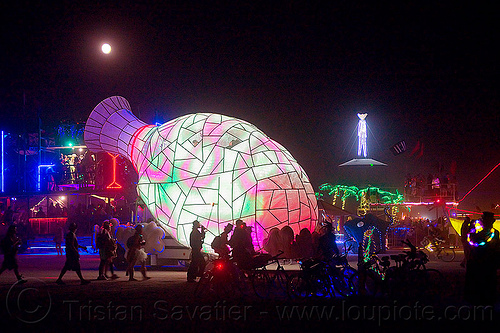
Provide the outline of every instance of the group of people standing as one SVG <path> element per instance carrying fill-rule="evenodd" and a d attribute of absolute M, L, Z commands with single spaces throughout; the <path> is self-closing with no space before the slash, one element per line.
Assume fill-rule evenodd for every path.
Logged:
<path fill-rule="evenodd" d="M 302 229 L 296 237 L 289 225 L 280 229 L 274 228 L 270 231 L 268 236 L 264 241 L 265 254 L 255 251 L 252 240 L 252 228 L 238 218 L 234 226 L 230 223 L 226 225 L 223 232 L 214 238 L 211 244 L 212 249 L 220 258 L 228 260 L 231 256 L 240 269 L 250 269 L 263 266 L 272 258 L 279 256 L 284 259 L 307 258 L 317 258 L 323 260 L 328 260 L 340 253 L 336 244 L 336 237 L 331 223 L 325 223 L 319 226 L 319 230 L 312 233 L 307 229 Z M 190 235 L 190 245 L 192 249 L 191 263 L 188 269 L 187 276 L 188 282 L 195 282 L 197 277 L 201 277 L 204 271 L 206 262 L 201 252 L 205 237 L 206 229 L 196 219 L 193 223 L 193 229 Z"/>
<path fill-rule="evenodd" d="M 112 234 L 110 221 L 106 219 L 103 223 L 97 236 L 97 244 L 100 259 L 99 270 L 97 280 L 117 279 L 118 277 L 114 270 L 113 260 L 117 257 L 117 250 L 118 246 L 116 240 Z M 79 245 L 76 233 L 78 228 L 76 223 L 70 223 L 68 232 L 65 236 L 66 259 L 63 267 L 56 281 L 58 285 L 65 285 L 62 279 L 67 271 L 75 271 L 82 285 L 90 284 L 90 280 L 84 278 L 81 271 L 80 258 L 80 250 L 87 251 L 87 247 Z M 145 243 L 142 232 L 142 225 L 135 226 L 135 232 L 127 241 L 128 252 L 126 257 L 128 265 L 126 273 L 130 281 L 138 281 L 134 277 L 134 269 L 135 265 L 140 265 L 140 270 L 144 279 L 150 279 L 147 275 L 145 264 L 147 257 L 147 253 L 143 250 Z M 17 258 L 18 249 L 21 245 L 21 240 L 17 235 L 16 225 L 10 225 L 6 235 L 1 241 L 1 249 L 4 255 L 4 260 L 0 270 L 0 274 L 7 270 L 13 270 L 18 280 L 18 284 L 27 282 L 20 273 Z M 108 270 L 112 276 L 107 276 Z"/>

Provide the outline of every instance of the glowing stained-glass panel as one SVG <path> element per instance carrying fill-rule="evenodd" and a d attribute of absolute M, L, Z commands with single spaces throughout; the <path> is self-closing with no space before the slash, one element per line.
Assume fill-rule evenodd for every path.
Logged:
<path fill-rule="evenodd" d="M 218 114 L 201 113 L 182 116 L 159 126 L 148 125 L 138 119 L 131 113 L 129 104 L 124 98 L 115 96 L 102 101 L 91 113 L 84 134 L 86 144 L 93 152 L 104 151 L 120 154 L 131 161 L 139 174 L 138 192 L 151 212 L 167 232 L 184 245 L 189 245 L 189 236 L 195 219 L 209 229 L 204 244 L 210 244 L 212 239 L 221 232 L 226 224 L 241 219 L 254 229 L 253 241 L 256 246 L 262 247 L 262 242 L 271 228 L 289 225 L 297 233 L 303 228 L 314 229 L 317 221 L 317 204 L 314 191 L 305 172 L 285 148 L 268 137 L 253 125 L 238 119 Z"/>

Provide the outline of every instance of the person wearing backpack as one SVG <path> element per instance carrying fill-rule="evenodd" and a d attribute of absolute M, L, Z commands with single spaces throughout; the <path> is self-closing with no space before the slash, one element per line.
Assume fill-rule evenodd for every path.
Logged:
<path fill-rule="evenodd" d="M 21 244 L 21 240 L 17 236 L 17 231 L 15 225 L 10 225 L 8 229 L 7 233 L 5 237 L 1 242 L 2 250 L 4 254 L 4 260 L 2 265 L 0 269 L 0 274 L 7 270 L 13 270 L 18 280 L 18 283 L 23 283 L 27 282 L 19 272 L 18 270 L 17 255 L 18 250 Z"/>
<path fill-rule="evenodd" d="M 230 223 L 225 226 L 225 227 L 223 232 L 218 236 L 216 236 L 211 244 L 212 249 L 219 255 L 219 258 L 224 259 L 229 259 L 230 247 L 229 249 L 228 242 L 228 238 L 229 234 L 233 229 L 233 225 Z"/>

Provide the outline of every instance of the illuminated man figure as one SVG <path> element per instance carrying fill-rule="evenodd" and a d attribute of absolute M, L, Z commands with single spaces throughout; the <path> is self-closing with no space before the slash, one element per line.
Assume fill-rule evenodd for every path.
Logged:
<path fill-rule="evenodd" d="M 365 119 L 367 115 L 367 113 L 363 113 L 363 114 L 358 113 L 357 115 L 360 120 L 359 119 L 358 126 L 358 156 L 368 157 L 367 156 L 367 145 L 366 141 L 367 137 L 367 130 L 366 123 Z M 362 151 L 363 151 L 363 155 L 362 156 Z"/>

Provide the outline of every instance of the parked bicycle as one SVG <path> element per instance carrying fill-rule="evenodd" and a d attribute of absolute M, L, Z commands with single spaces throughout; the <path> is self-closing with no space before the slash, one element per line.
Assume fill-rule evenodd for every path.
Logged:
<path fill-rule="evenodd" d="M 347 259 L 347 254 L 340 256 L 333 256 L 329 261 L 324 261 L 317 259 L 307 259 L 299 261 L 300 267 L 299 273 L 291 277 L 288 281 L 288 293 L 291 298 L 322 297 L 346 297 L 355 294 L 357 289 L 354 285 L 355 281 L 356 270 L 349 265 Z"/>
<path fill-rule="evenodd" d="M 347 235 L 347 236 L 343 243 L 343 248 L 345 253 L 357 254 L 359 245 L 357 241 L 356 241 L 354 237 Z"/>
<path fill-rule="evenodd" d="M 195 297 L 217 297 L 222 299 L 226 299 L 241 296 L 246 293 L 247 288 L 244 275 L 230 259 L 215 259 L 208 262 L 205 272 L 198 282 L 195 291 Z"/>
<path fill-rule="evenodd" d="M 440 238 L 436 237 L 429 237 L 425 236 L 421 242 L 421 246 L 427 251 L 431 254 L 433 254 L 439 259 L 445 262 L 450 262 L 454 260 L 456 255 L 454 248 L 446 245 L 446 241 Z"/>
<path fill-rule="evenodd" d="M 290 278 L 289 274 L 286 271 L 281 263 L 279 257 L 285 252 L 281 251 L 275 256 L 271 257 L 264 265 L 245 272 L 250 279 L 252 287 L 256 295 L 261 298 L 267 298 L 272 295 L 280 298 L 287 297 L 287 285 Z M 276 269 L 269 271 L 268 266 L 276 264 Z"/>
<path fill-rule="evenodd" d="M 380 257 L 376 254 L 371 255 L 369 259 L 360 264 L 359 270 L 357 275 L 353 277 L 358 279 L 359 294 L 369 296 L 388 297 L 398 299 L 403 298 L 414 299 L 439 295 L 440 289 L 444 287 L 442 274 L 438 270 L 425 268 L 429 258 L 426 253 L 416 248 L 408 239 L 404 244 L 408 246 L 411 250 L 395 255 Z M 391 260 L 395 262 L 393 266 Z"/>

